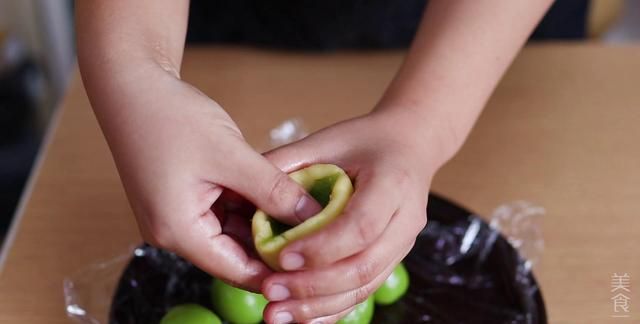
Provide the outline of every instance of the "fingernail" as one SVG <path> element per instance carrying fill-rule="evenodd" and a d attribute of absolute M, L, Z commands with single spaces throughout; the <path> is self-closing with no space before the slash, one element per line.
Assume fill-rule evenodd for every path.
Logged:
<path fill-rule="evenodd" d="M 284 286 L 280 284 L 274 284 L 268 289 L 267 294 L 267 298 L 271 301 L 280 301 L 288 299 L 290 297 L 290 293 L 288 289 Z"/>
<path fill-rule="evenodd" d="M 303 221 L 315 215 L 320 212 L 322 208 L 319 203 L 312 198 L 307 195 L 303 195 L 298 202 L 295 208 L 296 217 L 302 221 Z"/>
<path fill-rule="evenodd" d="M 275 314 L 274 319 L 275 324 L 284 324 L 291 323 L 293 320 L 293 316 L 288 312 L 279 312 Z"/>
<path fill-rule="evenodd" d="M 287 253 L 282 257 L 282 261 L 281 266 L 286 270 L 296 270 L 301 268 L 304 264 L 304 259 L 301 254 L 297 253 Z"/>

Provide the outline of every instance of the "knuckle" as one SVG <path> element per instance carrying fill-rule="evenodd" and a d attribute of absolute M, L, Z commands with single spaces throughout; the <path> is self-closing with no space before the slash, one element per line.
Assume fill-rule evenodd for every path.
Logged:
<path fill-rule="evenodd" d="M 362 262 L 356 265 L 355 271 L 359 285 L 362 286 L 366 285 L 372 281 L 375 277 L 375 268 L 372 262 Z"/>
<path fill-rule="evenodd" d="M 314 282 L 309 281 L 305 281 L 300 287 L 299 289 L 300 297 L 304 298 L 308 298 L 313 297 L 317 294 L 317 290 Z"/>
<path fill-rule="evenodd" d="M 367 220 L 363 212 L 354 212 L 353 216 L 355 219 L 356 239 L 357 239 L 358 246 L 366 246 L 376 239 L 378 235 L 378 228 L 375 221 L 374 222 Z"/>
<path fill-rule="evenodd" d="M 267 202 L 272 206 L 278 207 L 283 205 L 283 204 L 288 198 L 293 196 L 293 194 L 289 188 L 290 179 L 285 173 L 278 172 L 273 180 L 272 179 L 271 186 L 267 194 Z"/>

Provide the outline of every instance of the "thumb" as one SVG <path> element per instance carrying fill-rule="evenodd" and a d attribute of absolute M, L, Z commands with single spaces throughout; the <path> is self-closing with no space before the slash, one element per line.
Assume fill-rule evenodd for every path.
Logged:
<path fill-rule="evenodd" d="M 297 183 L 286 174 L 271 163 L 264 157 L 248 147 L 243 153 L 238 153 L 226 172 L 220 184 L 236 192 L 244 197 L 273 217 L 286 224 L 295 225 L 320 212 L 322 208 L 318 202 L 313 198 Z"/>

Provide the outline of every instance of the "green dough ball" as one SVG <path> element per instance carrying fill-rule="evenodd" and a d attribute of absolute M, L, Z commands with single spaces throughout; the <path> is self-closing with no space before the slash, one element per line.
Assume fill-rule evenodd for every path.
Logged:
<path fill-rule="evenodd" d="M 161 320 L 159 324 L 222 324 L 220 318 L 210 310 L 197 304 L 185 304 L 172 307 Z"/>
<path fill-rule="evenodd" d="M 393 272 L 377 290 L 374 294 L 375 302 L 380 305 L 389 305 L 394 303 L 404 295 L 408 289 L 409 285 L 409 276 L 407 271 L 403 264 L 401 263 L 396 266 Z"/>
<path fill-rule="evenodd" d="M 253 324 L 260 323 L 263 319 L 263 312 L 268 302 L 262 294 L 257 294 L 234 287 L 227 284 L 220 280 L 213 279 L 212 288 L 212 303 L 216 312 L 225 320 L 235 324 Z"/>
<path fill-rule="evenodd" d="M 358 305 L 348 314 L 343 318 L 336 323 L 338 324 L 368 324 L 371 322 L 374 312 L 374 297 L 370 297 L 365 301 Z"/>

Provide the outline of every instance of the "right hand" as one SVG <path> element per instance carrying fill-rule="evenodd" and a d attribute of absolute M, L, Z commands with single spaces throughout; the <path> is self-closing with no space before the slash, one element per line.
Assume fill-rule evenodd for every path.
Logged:
<path fill-rule="evenodd" d="M 258 259 L 252 256 L 251 250 L 244 242 L 251 242 L 250 219 L 237 213 L 237 199 L 227 199 L 229 191 L 233 191 L 287 224 L 297 224 L 322 209 L 304 190 L 247 144 L 237 126 L 219 105 L 193 87 L 164 71 L 157 75 L 145 76 L 144 81 L 138 80 L 120 86 L 121 93 L 101 94 L 112 98 L 98 103 L 96 111 L 108 141 L 143 238 L 151 244 L 177 253 L 213 276 L 245 289 L 259 291 L 261 282 L 271 271 Z"/>

